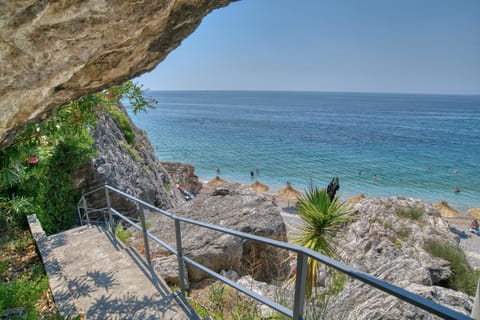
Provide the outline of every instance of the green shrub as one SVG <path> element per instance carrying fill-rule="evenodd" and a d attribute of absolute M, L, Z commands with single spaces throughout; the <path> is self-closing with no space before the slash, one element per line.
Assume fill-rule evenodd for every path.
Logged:
<path fill-rule="evenodd" d="M 6 309 L 18 307 L 24 307 L 28 315 L 28 319 L 37 319 L 38 317 L 35 307 L 36 302 L 44 291 L 48 290 L 48 279 L 46 275 L 33 279 L 29 279 L 24 274 L 21 278 L 14 280 L 7 284 L 0 284 L 0 314 Z"/>
<path fill-rule="evenodd" d="M 472 296 L 475 295 L 475 291 L 480 274 L 480 272 L 473 270 L 470 266 L 464 253 L 461 249 L 446 242 L 431 239 L 425 241 L 424 249 L 433 256 L 446 260 L 451 263 L 451 268 L 454 274 L 449 280 L 446 286 L 455 290 L 463 292 Z"/>
<path fill-rule="evenodd" d="M 52 149 L 52 155 L 41 163 L 24 182 L 23 188 L 28 193 L 34 195 L 35 202 L 42 205 L 37 208 L 37 215 L 46 233 L 51 234 L 70 228 L 76 223 L 77 217 L 76 204 L 81 194 L 74 190 L 73 177 L 74 173 L 84 164 L 88 163 L 89 159 L 96 153 L 93 147 L 93 140 L 89 135 L 85 134 L 83 138 L 74 138 L 70 137 L 66 138 Z"/>
<path fill-rule="evenodd" d="M 121 241 L 126 244 L 127 240 L 132 237 L 132 234 L 129 230 L 124 228 L 122 223 L 120 222 L 115 228 L 115 234 L 117 238 Z"/>
<path fill-rule="evenodd" d="M 111 105 L 108 109 L 109 114 L 113 117 L 121 129 L 124 136 L 129 145 L 134 145 L 135 143 L 135 133 L 127 115 L 119 109 L 117 105 Z"/>
<path fill-rule="evenodd" d="M 29 232 L 24 232 L 13 235 L 11 234 L 1 238 L 0 247 L 0 314 L 6 309 L 23 307 L 27 315 L 27 319 L 35 319 L 39 318 L 36 310 L 36 305 L 41 296 L 48 288 L 48 280 L 40 259 L 35 252 L 35 245 Z"/>
<path fill-rule="evenodd" d="M 403 208 L 398 208 L 395 212 L 398 216 L 412 220 L 417 221 L 419 220 L 424 216 L 425 212 L 423 208 L 415 207 L 401 207 Z"/>

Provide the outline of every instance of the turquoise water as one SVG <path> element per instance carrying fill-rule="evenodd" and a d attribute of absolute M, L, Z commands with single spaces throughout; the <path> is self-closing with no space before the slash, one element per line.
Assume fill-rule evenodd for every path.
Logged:
<path fill-rule="evenodd" d="M 470 207 L 480 207 L 480 96 L 297 92 L 259 92 L 185 91 L 165 92 L 149 91 L 146 96 L 158 100 L 157 109 L 133 116 L 133 121 L 148 134 L 160 160 L 193 163 L 201 180 L 211 180 L 216 174 L 216 169 L 220 168 L 223 179 L 251 184 L 256 179 L 270 186 L 272 191 L 280 190 L 288 180 L 299 190 L 304 191 L 311 182 L 320 186 L 326 186 L 333 176 L 339 176 L 342 196 L 346 198 L 361 193 L 371 196 L 402 196 L 418 198 L 431 202 L 446 200 L 454 207 L 463 211 Z M 460 194 L 453 192 L 457 186 L 461 188 Z M 250 175 L 251 170 L 256 174 L 253 180 Z"/>

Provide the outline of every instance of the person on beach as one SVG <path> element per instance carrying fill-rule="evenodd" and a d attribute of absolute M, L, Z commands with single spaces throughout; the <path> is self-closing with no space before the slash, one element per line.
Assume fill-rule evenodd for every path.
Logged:
<path fill-rule="evenodd" d="M 470 226 L 469 231 L 475 234 L 480 236 L 480 230 L 479 225 L 477 220 L 475 220 L 477 219 L 473 220 Z"/>
<path fill-rule="evenodd" d="M 276 197 L 274 196 L 272 196 L 272 204 L 273 206 L 277 206 L 278 205 L 276 199 Z"/>

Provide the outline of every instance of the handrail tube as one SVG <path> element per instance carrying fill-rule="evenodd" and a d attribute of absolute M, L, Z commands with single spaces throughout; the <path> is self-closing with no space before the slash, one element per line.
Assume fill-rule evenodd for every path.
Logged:
<path fill-rule="evenodd" d="M 119 190 L 108 185 L 105 185 L 105 189 L 106 188 L 112 191 L 129 199 L 153 210 L 161 213 L 165 215 L 174 219 L 176 216 L 171 213 L 168 212 L 158 208 L 140 199 L 134 197 L 126 193 Z"/>
<path fill-rule="evenodd" d="M 161 245 L 165 248 L 170 252 L 176 255 L 178 255 L 178 254 L 177 250 L 170 246 L 166 243 L 155 236 L 149 232 L 147 230 L 147 235 L 153 240 Z"/>
<path fill-rule="evenodd" d="M 97 187 L 97 188 L 83 194 L 84 198 L 85 197 L 92 194 L 104 189 L 107 185 L 103 185 L 99 187 Z"/>
<path fill-rule="evenodd" d="M 148 231 L 147 230 L 147 234 L 150 238 L 164 247 L 170 252 L 176 255 L 177 255 L 177 251 L 172 247 L 152 234 Z M 129 223 L 130 224 L 139 231 L 142 231 L 142 228 L 137 224 L 127 217 L 117 211 L 116 209 L 112 208 L 112 213 L 113 213 L 118 216 L 123 220 Z"/>
<path fill-rule="evenodd" d="M 188 263 L 196 267 L 202 271 L 216 278 L 240 291 L 245 294 L 257 300 L 290 317 L 293 317 L 293 312 L 287 308 L 272 301 L 244 287 L 239 285 L 235 282 L 202 265 L 187 257 L 179 254 L 179 252 L 171 247 L 161 240 L 154 236 L 154 235 L 147 231 L 147 235 L 155 241 L 163 246 L 169 251 L 176 255 L 179 259 Z M 135 228 L 140 231 L 142 231 L 142 228 L 127 217 L 120 213 L 115 209 L 111 208 L 113 214 L 118 216 L 130 224 Z M 179 268 L 181 267 L 179 264 Z"/>
<path fill-rule="evenodd" d="M 213 277 L 220 280 L 225 283 L 231 286 L 245 294 L 267 305 L 289 317 L 293 317 L 293 311 L 281 305 L 276 303 L 271 300 L 260 295 L 253 291 L 248 289 L 225 277 L 210 269 L 187 257 L 183 255 L 183 260 L 204 272 L 207 273 Z"/>
<path fill-rule="evenodd" d="M 142 227 L 137 224 L 127 217 L 116 210 L 117 209 L 111 208 L 112 213 L 118 216 L 122 219 L 129 223 L 130 224 L 136 229 L 139 231 L 142 231 Z"/>
<path fill-rule="evenodd" d="M 356 270 L 345 264 L 301 246 L 295 245 L 234 230 L 178 216 L 157 208 L 152 205 L 145 202 L 108 185 L 104 187 L 131 200 L 173 219 L 177 219 L 184 222 L 229 234 L 271 245 L 288 250 L 305 254 L 352 277 L 394 296 L 402 300 L 434 314 L 448 320 L 471 320 L 471 318 L 465 315 L 453 310 L 394 285 L 363 272 Z M 189 258 L 183 257 L 185 261 L 189 261 Z M 210 274 L 210 272 L 204 271 Z"/>
<path fill-rule="evenodd" d="M 396 297 L 407 302 L 448 320 L 471 320 L 471 318 L 465 315 L 420 296 L 415 294 L 395 285 L 379 279 L 362 271 L 356 270 L 345 264 L 337 261 L 329 257 L 320 254 L 311 250 L 306 249 L 311 252 L 306 252 L 307 255 L 328 265 L 340 271 L 345 274 L 350 276 Z"/>

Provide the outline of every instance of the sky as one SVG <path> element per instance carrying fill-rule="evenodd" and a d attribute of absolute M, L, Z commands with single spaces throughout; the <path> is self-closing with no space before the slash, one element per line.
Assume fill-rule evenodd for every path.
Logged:
<path fill-rule="evenodd" d="M 213 12 L 204 19 L 198 29 L 151 72 L 134 80 L 149 90 L 272 90 L 305 91 L 388 92 L 456 94 L 480 94 L 480 0 L 265 0 L 241 0 Z"/>

